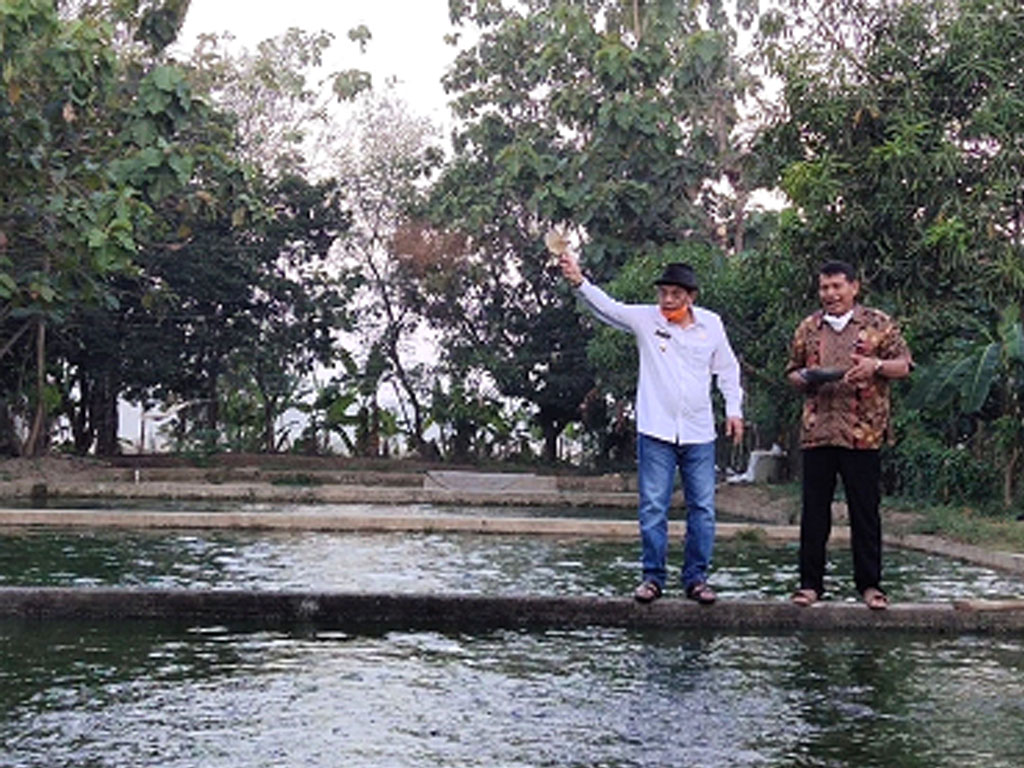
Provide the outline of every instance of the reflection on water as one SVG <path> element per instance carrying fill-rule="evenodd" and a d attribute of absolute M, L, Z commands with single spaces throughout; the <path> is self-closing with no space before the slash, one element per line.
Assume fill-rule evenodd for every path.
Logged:
<path fill-rule="evenodd" d="M 244 767 L 265 766 L 773 766 L 995 767 L 1024 765 L 1024 641 L 1020 638 L 850 634 L 739 634 L 599 629 L 539 632 L 500 631 L 471 635 L 412 632 L 350 635 L 337 632 L 270 632 L 251 627 L 188 626 L 165 622 L 24 622 L 0 620 L 0 765 L 15 768 L 74 766 Z M 424 592 L 626 594 L 637 579 L 637 543 L 455 534 L 409 534 L 72 531 L 31 530 L 0 535 L 0 584 L 152 586 Z M 886 553 L 886 581 L 896 600 L 947 600 L 953 597 L 1021 597 L 1021 580 L 983 568 L 918 553 L 894 551 Z M 795 548 L 735 539 L 718 545 L 713 581 L 724 599 L 784 599 L 795 583 Z M 849 551 L 836 550 L 831 567 L 838 598 L 851 599 Z"/>
<path fill-rule="evenodd" d="M 628 594 L 638 577 L 638 543 L 630 542 L 457 534 L 277 532 L 33 531 L 0 535 L 0 585 L 100 585 L 217 588 L 299 589 L 387 592 L 456 591 L 474 593 L 592 594 L 599 595 Z M 915 552 L 895 550 L 885 553 L 885 583 L 896 601 L 944 601 L 964 597 L 1000 599 L 1024 597 L 1024 580 L 986 568 Z M 770 546 L 740 539 L 719 542 L 711 581 L 725 599 L 784 598 L 796 585 L 796 545 Z M 832 587 L 838 599 L 854 599 L 849 551 L 837 548 L 832 554 Z M 682 558 L 680 546 L 670 552 L 677 566 Z"/>
<path fill-rule="evenodd" d="M 316 766 L 700 766 L 1017 767 L 1024 764 L 1024 639 L 851 634 L 724 634 L 596 629 L 565 632 L 494 632 L 472 635 L 401 632 L 373 635 L 139 622 L 127 624 L 0 621 L 0 765 L 7 767 L 106 766 L 213 767 Z M 442 534 L 326 534 L 322 532 L 69 531 L 34 529 L 0 535 L 0 585 L 96 585 L 474 593 L 626 594 L 637 578 L 637 543 Z M 1021 597 L 1022 581 L 991 570 L 918 553 L 894 551 L 886 553 L 887 583 L 896 600 L 947 600 L 953 597 Z M 724 599 L 782 599 L 795 587 L 796 549 L 736 540 L 719 544 L 713 582 Z M 836 550 L 831 568 L 838 597 L 851 600 L 849 551 Z"/>
<path fill-rule="evenodd" d="M 167 624 L 100 625 L 48 624 L 43 634 L 37 625 L 0 622 L 0 764 L 15 766 L 304 766 L 757 766 L 1016 767 L 1024 763 L 1024 642 L 1015 638 L 923 638 L 919 635 L 727 635 L 599 629 L 537 633 L 505 631 L 474 635 L 396 632 L 378 636 L 179 627 Z"/>

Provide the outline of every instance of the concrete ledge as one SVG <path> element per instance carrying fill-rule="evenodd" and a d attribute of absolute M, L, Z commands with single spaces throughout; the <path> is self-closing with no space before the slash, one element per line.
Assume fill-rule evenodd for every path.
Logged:
<path fill-rule="evenodd" d="M 167 619 L 191 622 L 267 626 L 309 625 L 343 630 L 376 632 L 397 629 L 425 629 L 443 631 L 467 631 L 503 628 L 577 628 L 589 626 L 730 631 L 891 631 L 941 633 L 1024 633 L 1024 600 L 1011 603 L 897 604 L 880 613 L 852 603 L 822 603 L 803 610 L 784 601 L 722 601 L 709 607 L 670 597 L 645 606 L 623 597 L 435 594 L 382 594 L 217 590 L 199 591 L 111 588 L 0 588 L 0 618 L 27 620 L 138 620 Z"/>
<path fill-rule="evenodd" d="M 947 556 L 1010 572 L 1024 573 L 1024 553 L 1005 551 L 996 551 L 977 546 L 947 540 L 937 536 L 910 534 L 901 536 L 893 536 L 890 541 L 893 545 L 909 549 Z"/>
<path fill-rule="evenodd" d="M 553 476 L 543 476 L 530 473 L 521 474 L 511 473 L 491 473 L 433 470 L 426 473 L 423 480 L 423 489 L 441 489 L 462 492 L 547 492 L 558 491 L 557 478 Z"/>
<path fill-rule="evenodd" d="M 266 512 L 197 512 L 115 511 L 99 509 L 63 509 L 39 510 L 0 509 L 0 527 L 61 527 L 163 529 L 309 530 L 352 532 L 445 532 L 520 535 L 539 535 L 632 540 L 637 537 L 637 523 L 632 520 L 603 520 L 551 517 L 493 517 L 446 515 L 370 515 L 328 511 L 308 513 Z M 744 535 L 759 537 L 769 541 L 795 541 L 800 532 L 797 526 L 766 526 L 756 523 L 717 523 L 716 536 L 723 539 Z M 674 538 L 685 535 L 685 522 L 670 521 L 669 532 Z M 848 530 L 836 529 L 830 541 L 841 543 L 848 541 Z"/>

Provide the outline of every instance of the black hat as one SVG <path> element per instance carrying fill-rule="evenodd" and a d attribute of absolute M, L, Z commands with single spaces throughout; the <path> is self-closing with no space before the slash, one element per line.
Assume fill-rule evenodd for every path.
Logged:
<path fill-rule="evenodd" d="M 698 286 L 696 276 L 693 269 L 689 264 L 678 263 L 670 263 L 666 265 L 662 274 L 658 279 L 654 281 L 655 285 L 662 285 L 669 284 L 681 286 L 689 290 L 697 290 Z"/>

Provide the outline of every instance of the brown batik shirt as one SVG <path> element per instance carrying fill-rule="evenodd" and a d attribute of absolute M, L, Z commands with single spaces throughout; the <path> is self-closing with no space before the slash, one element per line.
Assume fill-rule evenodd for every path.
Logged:
<path fill-rule="evenodd" d="M 870 381 L 853 385 L 840 380 L 819 385 L 806 393 L 801 422 L 801 448 L 833 446 L 865 450 L 879 449 L 888 433 L 890 411 L 889 380 L 876 374 Z M 905 358 L 910 360 L 910 351 L 897 326 L 885 313 L 856 304 L 852 317 L 842 332 L 837 332 L 823 320 L 824 312 L 820 310 L 804 319 L 796 329 L 785 374 L 807 367 L 837 367 L 845 369 L 852 365 L 851 354 L 855 353 L 884 360 Z"/>

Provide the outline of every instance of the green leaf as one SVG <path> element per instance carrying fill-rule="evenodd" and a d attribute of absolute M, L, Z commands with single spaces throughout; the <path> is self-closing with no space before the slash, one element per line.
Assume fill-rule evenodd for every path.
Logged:
<path fill-rule="evenodd" d="M 87 241 L 89 248 L 96 249 L 101 248 L 106 245 L 108 239 L 105 232 L 98 228 L 91 228 L 87 235 Z"/>
<path fill-rule="evenodd" d="M 1016 363 L 1019 365 L 1024 365 L 1024 326 L 1019 320 L 1008 327 L 1004 333 L 1004 344 L 1008 361 Z"/>
<path fill-rule="evenodd" d="M 351 69 L 338 73 L 333 77 L 332 90 L 339 101 L 351 101 L 360 93 L 372 87 L 372 79 L 370 73 L 362 70 Z"/>
<path fill-rule="evenodd" d="M 908 405 L 913 408 L 929 407 L 939 409 L 946 408 L 961 389 L 962 382 L 967 379 L 968 373 L 972 368 L 973 356 L 959 359 L 950 363 L 941 362 L 920 372 L 915 378 L 915 384 L 908 398 Z"/>
<path fill-rule="evenodd" d="M 57 292 L 50 284 L 37 281 L 31 281 L 28 287 L 29 292 L 33 297 L 45 303 L 52 303 L 57 296 Z"/>
<path fill-rule="evenodd" d="M 1000 336 L 1006 356 L 1008 362 L 1024 364 L 1024 325 L 1021 321 L 1019 308 L 1015 305 L 1011 305 L 1003 312 L 1000 327 Z"/>
<path fill-rule="evenodd" d="M 165 91 L 174 91 L 182 74 L 176 68 L 169 66 L 159 66 L 153 70 L 150 76 L 151 82 L 158 88 Z"/>
<path fill-rule="evenodd" d="M 5 299 L 9 299 L 17 292 L 17 283 L 7 272 L 0 272 L 0 298 Z"/>
<path fill-rule="evenodd" d="M 966 377 L 961 386 L 962 407 L 965 413 L 976 413 L 981 409 L 991 389 L 999 365 L 1001 353 L 1000 344 L 993 342 L 984 347 L 979 355 L 970 359 L 972 364 Z"/>
<path fill-rule="evenodd" d="M 183 185 L 187 183 L 192 175 L 195 163 L 191 156 L 186 155 L 174 154 L 168 160 L 168 164 L 175 173 L 179 183 Z"/>

